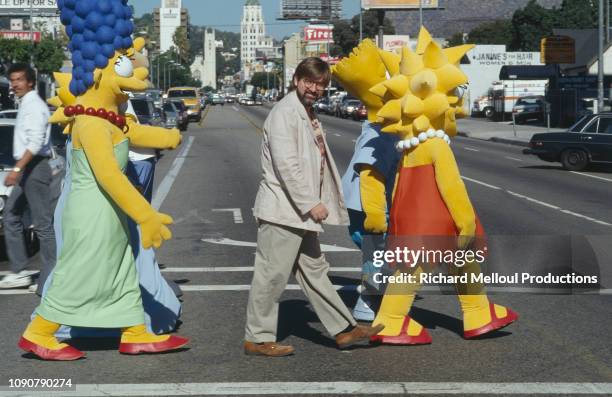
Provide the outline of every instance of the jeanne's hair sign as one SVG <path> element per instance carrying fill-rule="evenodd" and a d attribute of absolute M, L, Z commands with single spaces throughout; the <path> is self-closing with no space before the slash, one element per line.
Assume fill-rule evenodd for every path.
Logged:
<path fill-rule="evenodd" d="M 362 9 L 413 9 L 421 7 L 424 8 L 438 8 L 439 0 L 362 0 Z"/>

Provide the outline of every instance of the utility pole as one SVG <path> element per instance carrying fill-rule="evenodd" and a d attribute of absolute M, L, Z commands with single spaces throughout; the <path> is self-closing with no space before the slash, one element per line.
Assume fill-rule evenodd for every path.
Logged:
<path fill-rule="evenodd" d="M 384 47 L 384 25 L 385 11 L 383 10 L 377 10 L 377 14 L 379 27 L 378 32 L 378 44 L 379 48 L 383 49 Z"/>
<path fill-rule="evenodd" d="M 360 7 L 359 22 L 359 42 L 363 41 L 363 8 Z"/>
<path fill-rule="evenodd" d="M 598 72 L 598 113 L 602 112 L 604 107 L 604 59 L 603 55 L 604 41 L 605 38 L 604 33 L 604 14 L 605 10 L 604 5 L 604 0 L 599 0 L 599 31 Z"/>
<path fill-rule="evenodd" d="M 421 28 L 423 25 L 423 13 L 422 0 L 419 0 L 419 27 Z"/>

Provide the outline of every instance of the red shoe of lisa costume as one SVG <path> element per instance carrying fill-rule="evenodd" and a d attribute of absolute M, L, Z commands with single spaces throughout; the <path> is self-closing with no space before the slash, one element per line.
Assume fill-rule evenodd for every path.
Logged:
<path fill-rule="evenodd" d="M 404 345 L 418 345 L 431 344 L 432 338 L 424 326 L 419 335 L 413 336 L 408 335 L 408 329 L 410 321 L 414 321 L 409 316 L 405 316 L 403 324 L 399 335 L 393 336 L 375 335 L 370 338 L 370 343 L 381 344 Z"/>
<path fill-rule="evenodd" d="M 23 337 L 21 337 L 18 343 L 18 347 L 27 352 L 32 353 L 44 360 L 61 361 L 73 361 L 85 357 L 85 354 L 72 346 L 67 346 L 61 349 L 53 350 L 43 347 L 28 340 Z"/>
<path fill-rule="evenodd" d="M 493 303 L 490 303 L 490 313 L 492 318 L 491 322 L 481 327 L 468 331 L 464 331 L 464 339 L 473 339 L 486 334 L 503 328 L 509 325 L 518 319 L 518 314 L 506 307 L 507 312 L 506 316 L 502 318 L 497 317 Z"/>
<path fill-rule="evenodd" d="M 119 353 L 133 355 L 147 353 L 156 353 L 167 352 L 179 349 L 185 346 L 189 341 L 189 339 L 173 335 L 167 340 L 162 342 L 144 343 L 120 343 L 119 349 Z"/>

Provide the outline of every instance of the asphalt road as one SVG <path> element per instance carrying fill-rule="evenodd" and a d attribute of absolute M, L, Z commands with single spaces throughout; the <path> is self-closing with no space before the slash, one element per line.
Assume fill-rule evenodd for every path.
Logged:
<path fill-rule="evenodd" d="M 517 323 L 485 340 L 463 341 L 460 309 L 454 296 L 426 293 L 416 303 L 411 314 L 429 329 L 434 344 L 420 347 L 360 347 L 346 351 L 337 350 L 300 291 L 291 289 L 282 296 L 279 337 L 296 348 L 295 356 L 277 359 L 244 356 L 242 349 L 246 304 L 257 229 L 251 212 L 260 176 L 260 128 L 269 108 L 229 105 L 212 107 L 201 125 L 191 124 L 180 149 L 163 157 L 156 168 L 157 197 L 162 211 L 174 216 L 173 239 L 157 252 L 167 277 L 179 282 L 185 293 L 180 334 L 192 338 L 189 350 L 171 354 L 130 357 L 117 354 L 117 340 L 79 340 L 74 343 L 88 353 L 87 359 L 69 363 L 40 361 L 20 352 L 15 345 L 39 299 L 31 294 L 11 293 L 0 296 L 0 319 L 4 336 L 0 342 L 0 386 L 15 378 L 71 378 L 82 395 L 101 395 L 113 390 L 120 395 L 216 394 L 225 395 L 266 393 L 280 395 L 304 393 L 380 395 L 387 394 L 480 394 L 501 395 L 541 393 L 550 395 L 612 393 L 612 294 L 612 250 L 610 242 L 612 235 L 612 172 L 603 168 L 579 174 L 562 171 L 559 166 L 520 154 L 521 148 L 463 138 L 455 139 L 452 146 L 475 207 L 493 243 L 501 253 L 492 254 L 500 267 L 526 266 L 522 259 L 536 257 L 550 264 L 568 253 L 572 256 L 571 266 L 596 268 L 604 291 L 599 294 L 552 294 L 497 290 L 491 300 L 509 306 L 521 315 Z M 326 255 L 333 267 L 331 275 L 335 285 L 355 286 L 359 278 L 360 254 L 355 250 L 344 227 L 327 227 L 320 240 L 328 246 Z M 329 143 L 342 173 L 349 162 L 361 126 L 356 122 L 321 116 Z M 357 295 L 348 287 L 340 294 L 350 306 Z M 577 244 L 588 252 L 588 265 L 572 250 Z M 149 391 L 132 384 L 155 384 Z M 6 262 L 1 262 L 0 270 L 8 270 Z M 270 382 L 304 382 L 274 384 Z"/>

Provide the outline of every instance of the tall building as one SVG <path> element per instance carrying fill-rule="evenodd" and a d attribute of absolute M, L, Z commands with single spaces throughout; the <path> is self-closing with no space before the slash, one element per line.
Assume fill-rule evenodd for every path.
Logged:
<path fill-rule="evenodd" d="M 215 32 L 214 28 L 206 28 L 204 35 L 204 75 L 202 79 L 203 86 L 210 86 L 216 89 L 217 87 L 216 60 L 216 49 Z"/>
<path fill-rule="evenodd" d="M 256 60 L 256 49 L 261 48 L 269 48 L 273 47 L 273 39 L 265 36 L 265 25 L 262 8 L 258 0 L 246 0 L 243 10 L 243 14 L 241 24 L 241 67 L 244 80 L 249 80 L 252 74 L 253 65 Z"/>
<path fill-rule="evenodd" d="M 154 12 L 154 24 L 155 34 L 159 39 L 157 43 L 157 48 L 161 53 L 168 51 L 174 44 L 173 37 L 175 32 L 178 27 L 184 27 L 189 29 L 189 17 L 187 9 L 182 8 L 182 0 L 162 0 L 161 8 L 156 8 Z"/>

